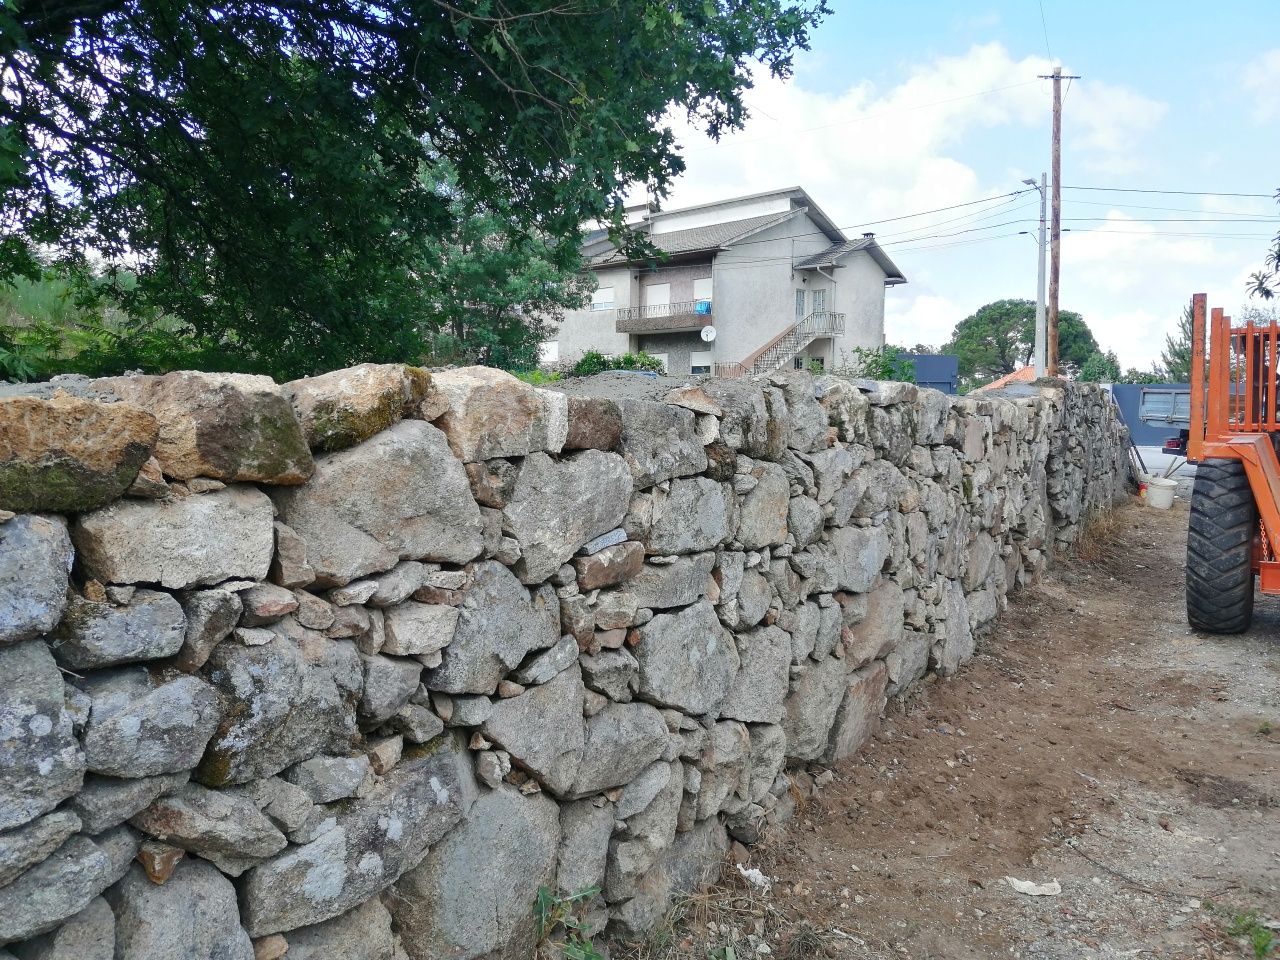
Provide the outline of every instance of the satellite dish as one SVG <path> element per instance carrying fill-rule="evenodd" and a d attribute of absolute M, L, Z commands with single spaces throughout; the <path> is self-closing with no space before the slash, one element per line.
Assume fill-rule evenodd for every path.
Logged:
<path fill-rule="evenodd" d="M 716 338 L 717 334 L 716 327 L 709 325 L 701 328 L 700 335 L 702 341 L 709 343 L 713 342 Z"/>

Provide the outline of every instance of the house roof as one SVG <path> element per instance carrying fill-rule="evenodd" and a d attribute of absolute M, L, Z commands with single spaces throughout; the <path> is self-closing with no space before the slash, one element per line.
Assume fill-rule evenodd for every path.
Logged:
<path fill-rule="evenodd" d="M 833 244 L 825 250 L 794 264 L 797 270 L 836 266 L 838 260 L 849 254 L 860 251 L 866 251 L 877 263 L 886 275 L 886 285 L 893 285 L 907 282 L 906 278 L 871 235 L 854 240 L 847 240 Z"/>
<path fill-rule="evenodd" d="M 1034 365 L 1027 365 L 976 389 L 983 391 L 999 389 L 1011 384 L 1034 381 L 1037 377 Z"/>
<path fill-rule="evenodd" d="M 655 234 L 645 231 L 647 238 L 658 249 L 669 254 L 681 254 L 717 250 L 798 215 L 802 210 L 797 209 L 783 212 Z M 624 255 L 611 247 L 593 257 L 593 263 L 620 262 L 626 261 Z"/>

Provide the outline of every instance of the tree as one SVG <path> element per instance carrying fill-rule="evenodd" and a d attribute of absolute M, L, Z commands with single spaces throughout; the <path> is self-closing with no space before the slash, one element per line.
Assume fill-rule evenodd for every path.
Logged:
<path fill-rule="evenodd" d="M 1265 255 L 1263 269 L 1251 275 L 1248 286 L 1251 295 L 1270 300 L 1275 297 L 1277 287 L 1280 283 L 1280 233 L 1278 233 L 1271 248 Z M 1276 192 L 1276 200 L 1280 204 L 1280 191 Z"/>
<path fill-rule="evenodd" d="M 582 222 L 605 220 L 618 240 L 642 247 L 624 229 L 624 195 L 639 182 L 661 199 L 684 166 L 664 116 L 682 110 L 713 137 L 742 126 L 753 61 L 782 77 L 827 9 L 823 0 L 806 7 L 787 0 L 569 0 L 553 5 L 526 0 L 409 0 L 191 4 L 168 0 L 3 0 L 0 17 L 0 280 L 41 274 L 41 249 L 90 280 L 82 294 L 113 301 L 135 316 L 158 310 L 182 319 L 196 339 L 217 343 L 247 366 L 291 376 L 358 360 L 405 359 L 423 347 L 420 323 L 440 296 L 423 282 L 424 239 L 449 236 L 459 196 L 502 217 L 499 233 L 513 245 L 544 244 L 551 263 L 570 263 Z M 438 190 L 440 163 L 455 170 L 457 192 Z M 136 272 L 136 285 L 112 283 L 122 267 Z M 105 277 L 93 278 L 89 265 L 105 262 Z"/>
<path fill-rule="evenodd" d="M 1176 328 L 1174 332 L 1166 335 L 1166 345 L 1161 356 L 1161 364 L 1169 382 L 1189 382 L 1192 364 L 1193 320 L 1190 305 L 1184 307 Z"/>
<path fill-rule="evenodd" d="M 1034 349 L 1035 304 L 1029 300 L 1006 299 L 987 304 L 956 325 L 950 342 L 943 346 L 942 352 L 957 354 L 961 378 L 975 385 L 1003 376 L 1031 362 Z M 1059 357 L 1065 373 L 1076 371 L 1099 349 L 1093 335 L 1078 313 L 1064 310 L 1059 313 Z"/>
<path fill-rule="evenodd" d="M 1163 372 L 1157 369 L 1149 371 L 1142 371 L 1130 366 L 1115 382 L 1130 384 L 1154 384 L 1166 382 L 1167 378 Z"/>
<path fill-rule="evenodd" d="M 1094 351 L 1081 367 L 1078 377 L 1081 382 L 1098 383 L 1114 383 L 1119 381 L 1121 376 L 1118 358 L 1113 350 L 1106 353 Z"/>

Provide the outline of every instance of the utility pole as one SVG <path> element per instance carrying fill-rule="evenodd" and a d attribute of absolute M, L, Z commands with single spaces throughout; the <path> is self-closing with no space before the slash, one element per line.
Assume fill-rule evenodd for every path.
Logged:
<path fill-rule="evenodd" d="M 1057 67 L 1051 76 L 1040 75 L 1040 79 L 1051 79 L 1053 83 L 1052 151 L 1051 156 L 1052 186 L 1050 238 L 1050 263 L 1048 287 L 1047 320 L 1047 353 L 1046 372 L 1049 377 L 1059 377 L 1059 353 L 1058 330 L 1060 273 L 1061 195 L 1061 132 L 1062 94 L 1061 83 L 1063 79 L 1078 79 L 1078 76 L 1063 76 L 1061 67 Z"/>
<path fill-rule="evenodd" d="M 1037 300 L 1035 318 L 1033 362 L 1037 379 L 1046 376 L 1046 296 L 1047 210 L 1047 175 L 1043 173 L 1039 183 L 1032 179 L 1025 179 L 1024 183 L 1038 190 L 1040 198 L 1039 226 L 1037 242 L 1038 254 L 1037 287 Z"/>

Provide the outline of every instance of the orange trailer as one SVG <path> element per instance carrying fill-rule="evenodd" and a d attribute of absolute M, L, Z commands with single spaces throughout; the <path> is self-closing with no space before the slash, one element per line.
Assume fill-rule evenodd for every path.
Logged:
<path fill-rule="evenodd" d="M 1194 628 L 1219 634 L 1245 631 L 1251 623 L 1255 585 L 1263 594 L 1280 594 L 1280 563 L 1275 556 L 1280 543 L 1280 464 L 1276 445 L 1280 430 L 1280 323 L 1234 325 L 1219 307 L 1209 313 L 1206 363 L 1206 294 L 1192 297 L 1193 343 L 1191 378 L 1191 418 L 1187 456 L 1198 464 L 1191 504 L 1187 549 L 1186 588 L 1188 621 Z"/>

